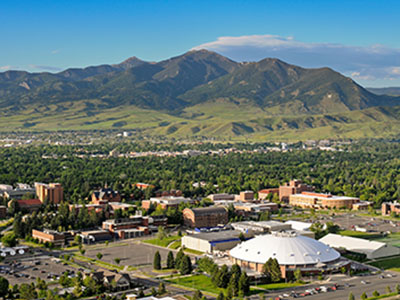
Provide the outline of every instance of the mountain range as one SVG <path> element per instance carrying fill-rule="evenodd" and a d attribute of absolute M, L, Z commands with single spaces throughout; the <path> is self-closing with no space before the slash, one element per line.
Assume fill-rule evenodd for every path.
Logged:
<path fill-rule="evenodd" d="M 257 62 L 238 63 L 214 52 L 199 50 L 158 62 L 148 62 L 132 57 L 119 64 L 68 69 L 58 73 L 31 73 L 23 71 L 9 71 L 0 73 L 0 129 L 4 131 L 17 130 L 39 131 L 52 130 L 132 129 L 141 134 L 158 136 L 183 137 L 201 136 L 222 139 L 288 140 L 330 138 L 397 137 L 400 133 L 400 98 L 398 94 L 364 88 L 352 80 L 329 68 L 308 69 L 286 63 L 275 58 L 267 58 Z"/>

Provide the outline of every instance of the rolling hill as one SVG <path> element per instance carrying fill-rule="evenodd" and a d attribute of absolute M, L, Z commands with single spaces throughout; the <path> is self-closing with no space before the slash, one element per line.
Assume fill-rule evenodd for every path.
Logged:
<path fill-rule="evenodd" d="M 352 80 L 328 68 L 307 69 L 285 63 L 277 59 L 267 58 L 258 62 L 237 63 L 214 52 L 202 50 L 189 52 L 160 62 L 145 62 L 133 56 L 120 64 L 95 66 L 82 69 L 75 68 L 56 73 L 31 73 L 20 71 L 9 71 L 0 73 L 0 127 L 2 131 L 17 130 L 56 130 L 111 129 L 119 128 L 134 129 L 143 134 L 179 137 L 201 136 L 221 138 L 287 139 L 340 137 L 394 137 L 400 134 L 400 97 L 374 94 L 360 86 Z"/>

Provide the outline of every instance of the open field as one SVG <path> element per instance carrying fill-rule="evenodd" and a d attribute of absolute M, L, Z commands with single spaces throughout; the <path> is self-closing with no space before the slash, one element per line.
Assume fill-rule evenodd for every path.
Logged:
<path fill-rule="evenodd" d="M 169 278 L 168 282 L 194 289 L 198 289 L 202 291 L 205 291 L 210 293 L 217 294 L 220 292 L 224 292 L 224 289 L 216 287 L 214 285 L 211 279 L 205 275 L 194 275 L 190 276 L 180 278 L 170 279 Z"/>
<path fill-rule="evenodd" d="M 143 243 L 146 243 L 158 246 L 165 247 L 166 247 L 173 242 L 177 241 L 181 239 L 181 236 L 175 235 L 174 236 L 170 236 L 162 239 L 161 240 L 158 238 L 153 239 L 143 240 Z"/>
<path fill-rule="evenodd" d="M 395 271 L 400 272 L 400 256 L 396 256 L 398 257 L 393 257 L 385 259 L 378 260 L 373 262 L 369 263 L 371 265 L 382 269 Z"/>
<path fill-rule="evenodd" d="M 276 290 L 288 288 L 297 287 L 303 285 L 302 283 L 286 283 L 282 282 L 284 283 L 273 283 L 257 285 L 258 288 L 262 288 L 268 290 Z"/>

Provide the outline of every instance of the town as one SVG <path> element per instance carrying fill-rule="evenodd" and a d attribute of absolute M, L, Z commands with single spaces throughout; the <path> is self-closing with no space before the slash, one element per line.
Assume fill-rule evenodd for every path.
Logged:
<path fill-rule="evenodd" d="M 268 187 L 257 191 L 245 190 L 237 194 L 217 193 L 196 197 L 186 197 L 181 190 L 155 190 L 153 184 L 136 182 L 134 188 L 152 196 L 140 201 L 126 201 L 118 190 L 105 186 L 91 193 L 86 204 L 69 203 L 65 198 L 63 185 L 59 183 L 28 183 L 0 184 L 0 195 L 5 205 L 0 207 L 2 238 L 0 271 L 3 284 L 0 294 L 9 299 L 144 299 L 199 299 L 204 298 L 231 299 L 236 297 L 254 299 L 288 299 L 300 297 L 315 299 L 326 297 L 333 299 L 359 297 L 366 299 L 371 296 L 400 294 L 396 265 L 400 258 L 400 218 L 400 202 L 384 202 L 378 211 L 373 202 L 354 197 L 317 192 L 315 186 L 294 179 L 275 187 Z"/>

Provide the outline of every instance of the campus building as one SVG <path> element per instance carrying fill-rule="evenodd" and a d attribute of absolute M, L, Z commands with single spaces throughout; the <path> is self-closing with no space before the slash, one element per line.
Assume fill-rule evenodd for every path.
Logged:
<path fill-rule="evenodd" d="M 387 216 L 391 214 L 392 213 L 397 214 L 395 215 L 400 214 L 400 203 L 396 201 L 392 202 L 386 202 L 382 203 L 381 208 L 382 214 L 383 216 Z"/>
<path fill-rule="evenodd" d="M 360 206 L 354 206 L 354 204 L 361 203 L 365 204 L 366 209 L 370 203 L 365 203 L 361 202 L 359 198 L 342 196 L 337 196 L 329 194 L 316 193 L 312 192 L 303 192 L 300 194 L 294 194 L 289 196 L 289 205 L 296 206 L 304 208 L 312 208 L 331 209 L 335 208 L 338 209 L 342 208 L 351 209 L 360 209 Z"/>
<path fill-rule="evenodd" d="M 169 208 L 178 208 L 181 203 L 192 203 L 196 202 L 192 199 L 183 197 L 167 196 L 165 197 L 154 197 L 149 199 L 151 200 L 143 200 L 142 203 L 142 208 L 146 210 L 148 210 L 152 204 L 155 208 L 159 206 L 163 209 L 166 210 Z"/>
<path fill-rule="evenodd" d="M 266 189 L 263 189 L 258 192 L 258 199 L 261 200 L 266 200 L 270 194 L 278 194 L 279 196 L 279 188 L 270 188 Z"/>
<path fill-rule="evenodd" d="M 39 240 L 39 242 L 44 243 L 49 242 L 47 243 L 52 243 L 56 246 L 64 246 L 66 242 L 66 237 L 64 233 L 61 233 L 53 230 L 45 229 L 42 231 L 33 229 L 32 232 L 32 238 Z"/>
<path fill-rule="evenodd" d="M 279 187 L 279 198 L 281 202 L 289 203 L 289 196 L 295 194 L 299 194 L 303 192 L 310 191 L 310 192 L 314 191 L 314 187 L 305 184 L 300 180 L 291 180 L 290 182 L 284 185 Z"/>
<path fill-rule="evenodd" d="M 183 213 L 184 225 L 194 228 L 210 227 L 214 227 L 220 225 L 224 225 L 228 223 L 228 212 L 226 208 L 219 206 L 210 206 L 212 207 L 198 208 L 184 208 Z"/>
<path fill-rule="evenodd" d="M 109 202 L 121 202 L 121 197 L 118 191 L 114 191 L 113 189 L 109 188 L 103 188 L 101 189 L 93 192 L 92 197 L 92 203 L 95 204 L 106 204 Z"/>
<path fill-rule="evenodd" d="M 45 202 L 46 198 L 50 203 L 58 204 L 62 202 L 63 200 L 63 187 L 58 183 L 49 183 L 51 184 L 37 183 L 36 181 L 35 186 L 36 195 L 41 202 Z"/>
<path fill-rule="evenodd" d="M 243 268 L 261 272 L 265 263 L 271 258 L 278 260 L 283 278 L 287 278 L 289 274 L 293 274 L 296 269 L 300 269 L 302 273 L 311 273 L 318 274 L 322 272 L 332 272 L 341 270 L 344 267 L 348 268 L 350 264 L 348 260 L 342 260 L 339 252 L 320 242 L 308 237 L 297 234 L 293 232 L 278 232 L 270 234 L 260 235 L 254 238 L 239 244 L 230 251 L 230 255 L 232 262 L 237 264 Z"/>
<path fill-rule="evenodd" d="M 18 200 L 12 200 L 8 202 L 8 207 L 10 208 L 13 204 L 14 201 L 18 207 L 23 211 L 31 212 L 38 211 L 42 205 L 42 202 L 38 199 L 23 199 L 25 200 L 20 199 Z"/>

